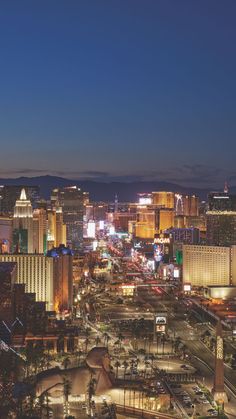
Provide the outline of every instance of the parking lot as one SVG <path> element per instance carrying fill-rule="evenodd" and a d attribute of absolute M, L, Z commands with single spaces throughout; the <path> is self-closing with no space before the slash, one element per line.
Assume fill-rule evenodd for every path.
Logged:
<path fill-rule="evenodd" d="M 170 385 L 175 396 L 182 405 L 189 415 L 195 414 L 196 416 L 200 416 L 204 415 L 213 416 L 217 415 L 217 412 L 214 407 L 209 400 L 208 394 L 204 391 L 202 389 L 198 384 L 180 384 L 174 383 Z"/>

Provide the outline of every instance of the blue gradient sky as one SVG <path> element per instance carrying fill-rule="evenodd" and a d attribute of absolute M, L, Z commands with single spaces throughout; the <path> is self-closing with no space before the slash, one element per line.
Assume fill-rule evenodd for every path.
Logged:
<path fill-rule="evenodd" d="M 88 177 L 99 179 L 144 179 L 171 180 L 196 186 L 221 184 L 226 177 L 231 184 L 236 184 L 236 167 L 235 163 L 236 145 L 236 0 L 54 0 L 17 1 L 1 0 L 0 17 L 0 106 L 1 176 L 35 175 L 49 173 L 75 178 Z"/>

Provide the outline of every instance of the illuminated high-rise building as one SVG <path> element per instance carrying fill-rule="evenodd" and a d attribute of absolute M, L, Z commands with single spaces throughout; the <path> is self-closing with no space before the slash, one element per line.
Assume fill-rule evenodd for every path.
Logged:
<path fill-rule="evenodd" d="M 106 220 L 106 218 L 108 210 L 108 204 L 103 202 L 94 202 L 86 205 L 85 216 L 86 222 L 88 222 L 90 220 L 98 221 L 102 221 Z"/>
<path fill-rule="evenodd" d="M 213 245 L 226 246 L 236 244 L 236 195 L 229 195 L 226 188 L 224 192 L 213 192 L 209 194 L 208 199 L 208 210 L 206 213 L 206 219 L 207 231 L 206 235 L 208 244 Z"/>
<path fill-rule="evenodd" d="M 228 192 L 211 192 L 208 196 L 208 206 L 210 211 L 236 211 L 236 195 L 229 194 Z"/>
<path fill-rule="evenodd" d="M 164 231 L 169 228 L 174 227 L 174 209 L 168 208 L 160 208 L 154 205 L 137 205 L 137 219 L 135 225 L 135 236 L 140 238 L 147 239 L 153 239 L 155 235 Z"/>
<path fill-rule="evenodd" d="M 156 191 L 158 192 L 152 192 L 152 203 L 157 206 L 162 207 L 173 209 L 174 209 L 175 205 L 175 194 L 172 192 L 160 191 Z"/>
<path fill-rule="evenodd" d="M 136 214 L 128 210 L 129 211 L 123 212 L 118 212 L 114 213 L 114 219 L 113 224 L 114 222 L 115 229 L 118 233 L 120 231 L 124 232 L 128 232 L 129 227 L 129 222 L 134 221 L 135 223 L 136 219 Z"/>
<path fill-rule="evenodd" d="M 48 250 L 52 248 L 53 247 L 57 247 L 61 245 L 61 244 L 66 245 L 67 241 L 66 236 L 66 226 L 63 219 L 63 215 L 62 208 L 58 206 L 57 206 L 51 210 L 48 210 L 48 221 L 47 225 L 48 229 L 47 234 L 47 246 Z"/>
<path fill-rule="evenodd" d="M 188 216 L 197 217 L 199 214 L 199 198 L 195 195 L 183 195 L 182 200 L 183 198 L 183 214 L 184 216 Z"/>
<path fill-rule="evenodd" d="M 169 208 L 163 208 L 156 211 L 157 219 L 157 227 L 158 233 L 163 232 L 167 229 L 174 226 L 174 213 L 173 209 Z"/>
<path fill-rule="evenodd" d="M 137 219 L 135 225 L 135 236 L 139 238 L 148 239 L 153 239 L 156 232 L 156 225 L 155 210 L 149 206 L 145 205 L 138 205 L 137 208 Z"/>
<path fill-rule="evenodd" d="M 41 255 L 31 254 L 14 254 L 10 255 L 0 255 L 0 262 L 12 262 L 16 263 L 16 284 L 25 284 L 26 288 L 26 292 L 36 294 L 36 301 L 41 301 L 46 302 L 47 306 L 47 310 L 54 310 L 53 283 L 53 259 L 45 257 L 42 253 Z"/>
<path fill-rule="evenodd" d="M 47 213 L 45 209 L 41 208 L 39 209 L 35 209 L 33 212 L 33 244 L 34 252 L 37 253 L 45 253 L 47 250 Z"/>
<path fill-rule="evenodd" d="M 152 194 L 148 193 L 138 193 L 138 204 L 143 205 L 149 205 L 153 203 L 152 200 Z"/>
<path fill-rule="evenodd" d="M 36 301 L 40 301 L 45 302 L 48 311 L 56 310 L 56 311 L 70 308 L 72 304 L 73 270 L 73 255 L 70 249 L 60 245 L 59 248 L 54 248 L 49 251 L 46 256 L 42 254 L 22 254 L 0 255 L 0 262 L 14 262 L 16 265 L 16 278 L 15 280 L 17 284 L 25 284 L 26 292 L 36 294 Z"/>
<path fill-rule="evenodd" d="M 188 216 L 190 217 L 185 217 L 185 227 L 188 228 L 194 227 L 199 229 L 202 232 L 206 232 L 206 219 L 205 215 L 200 215 L 196 217 Z"/>
<path fill-rule="evenodd" d="M 48 226 L 47 235 L 47 246 L 48 250 L 55 246 L 56 240 L 56 218 L 55 211 L 53 210 L 48 210 L 47 213 L 48 221 L 47 228 Z"/>
<path fill-rule="evenodd" d="M 56 228 L 55 243 L 55 247 L 59 247 L 61 245 L 66 245 L 67 241 L 66 228 L 66 226 L 64 222 L 62 209 L 61 207 L 57 207 L 55 208 L 56 224 Z"/>
<path fill-rule="evenodd" d="M 207 230 L 206 235 L 208 245 L 228 246 L 236 244 L 236 211 L 208 211 L 206 215 Z"/>
<path fill-rule="evenodd" d="M 16 251 L 20 253 L 34 253 L 33 240 L 33 213 L 32 206 L 30 200 L 28 200 L 24 189 L 22 189 L 20 197 L 15 203 L 13 221 L 13 251 Z"/>
<path fill-rule="evenodd" d="M 73 303 L 73 254 L 70 248 L 60 245 L 58 248 L 54 248 L 47 252 L 47 259 L 53 259 L 53 292 L 54 308 L 56 311 L 70 308 Z"/>
<path fill-rule="evenodd" d="M 231 247 L 198 245 L 183 245 L 183 281 L 197 287 L 206 287 L 210 285 L 224 286 L 225 285 L 236 285 L 236 246 Z"/>
<path fill-rule="evenodd" d="M 191 216 L 195 217 L 199 215 L 199 199 L 197 196 L 193 195 L 184 195 L 177 193 L 175 195 L 175 215 L 178 216 Z"/>
<path fill-rule="evenodd" d="M 75 248 L 79 248 L 83 240 L 83 219 L 85 212 L 86 205 L 88 204 L 88 193 L 84 192 L 76 186 L 70 186 L 68 187 L 53 189 L 51 197 L 53 207 L 57 203 L 61 207 L 62 207 L 64 223 L 66 224 L 67 232 L 67 242 Z"/>

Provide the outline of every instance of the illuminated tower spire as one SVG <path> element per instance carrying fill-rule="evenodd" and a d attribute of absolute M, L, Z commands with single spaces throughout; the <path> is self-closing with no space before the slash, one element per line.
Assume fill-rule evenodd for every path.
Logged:
<path fill-rule="evenodd" d="M 224 193 L 228 194 L 229 190 L 227 181 L 225 181 L 224 188 Z"/>
<path fill-rule="evenodd" d="M 32 206 L 30 200 L 27 199 L 26 193 L 24 187 L 21 191 L 20 197 L 21 198 L 16 201 L 14 209 L 14 218 L 31 218 L 33 217 Z"/>
<path fill-rule="evenodd" d="M 21 191 L 20 200 L 22 201 L 23 199 L 23 201 L 27 200 L 25 189 L 23 188 Z"/>
<path fill-rule="evenodd" d="M 116 193 L 115 198 L 115 208 L 114 209 L 117 214 L 118 210 L 118 196 Z"/>
<path fill-rule="evenodd" d="M 222 404 L 227 402 L 228 400 L 227 395 L 225 391 L 224 384 L 224 351 L 223 347 L 222 328 L 221 321 L 219 320 L 216 327 L 216 335 L 215 358 L 215 369 L 214 380 L 213 391 L 212 389 L 214 399 L 217 403 L 222 405 Z"/>

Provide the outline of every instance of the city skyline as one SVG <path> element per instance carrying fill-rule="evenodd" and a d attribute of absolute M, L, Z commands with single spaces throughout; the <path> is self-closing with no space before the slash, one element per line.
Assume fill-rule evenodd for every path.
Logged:
<path fill-rule="evenodd" d="M 184 0 L 179 2 L 135 1 L 107 2 L 70 2 L 70 7 L 63 1 L 35 4 L 25 1 L 8 3 L 4 1 L 1 10 L 2 70 L 0 103 L 1 109 L 0 135 L 2 140 L 2 160 L 0 177 L 36 176 L 42 174 L 50 174 L 75 179 L 116 180 L 159 180 L 203 187 L 219 187 L 226 179 L 232 187 L 236 182 L 233 156 L 236 150 L 235 139 L 236 129 L 233 111 L 235 104 L 236 83 L 234 78 L 236 63 L 234 51 L 236 36 L 234 21 L 236 9 L 235 1 L 227 1 L 227 9 L 221 0 L 198 4 Z"/>
<path fill-rule="evenodd" d="M 0 10 L 1 91 L 0 100 L 0 138 L 1 142 L 0 199 L 0 419 L 48 419 L 189 418 L 235 419 L 236 403 L 236 172 L 234 158 L 236 151 L 236 123 L 234 115 L 236 104 L 236 31 L 235 27 L 236 1 L 208 0 L 203 1 L 175 0 L 11 0 L 2 0 Z"/>

